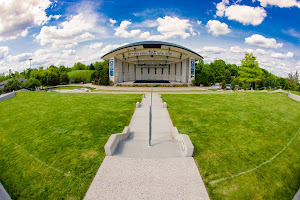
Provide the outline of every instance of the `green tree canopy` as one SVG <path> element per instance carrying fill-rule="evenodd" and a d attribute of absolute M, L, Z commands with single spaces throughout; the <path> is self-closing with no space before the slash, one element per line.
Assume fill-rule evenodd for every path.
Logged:
<path fill-rule="evenodd" d="M 28 88 L 35 90 L 37 87 L 41 86 L 41 82 L 35 78 L 32 78 L 28 79 L 25 83 L 25 87 Z"/>
<path fill-rule="evenodd" d="M 253 82 L 257 82 L 261 81 L 262 77 L 263 73 L 264 74 L 263 70 L 259 67 L 258 61 L 256 61 L 256 57 L 254 57 L 252 53 L 245 52 L 245 57 L 242 61 L 241 59 L 241 66 L 239 67 L 239 71 L 238 71 L 240 76 L 239 77 L 240 82 L 245 82 L 249 83 Z"/>
<path fill-rule="evenodd" d="M 78 70 L 87 70 L 86 64 L 85 66 L 83 63 L 78 62 L 76 63 L 75 63 L 72 69 L 73 71 Z"/>

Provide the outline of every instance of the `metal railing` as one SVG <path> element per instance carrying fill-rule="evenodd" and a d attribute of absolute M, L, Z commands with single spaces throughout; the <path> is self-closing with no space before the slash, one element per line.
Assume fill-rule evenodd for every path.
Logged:
<path fill-rule="evenodd" d="M 152 130 L 152 88 L 151 90 L 151 100 L 149 110 L 149 146 L 151 146 L 151 142 Z"/>

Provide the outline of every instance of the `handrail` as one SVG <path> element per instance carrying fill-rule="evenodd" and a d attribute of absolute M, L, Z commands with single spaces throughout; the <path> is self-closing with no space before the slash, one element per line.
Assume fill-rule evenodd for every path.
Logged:
<path fill-rule="evenodd" d="M 152 130 L 152 90 L 154 89 L 151 89 L 151 100 L 149 110 L 149 146 L 151 146 L 151 142 Z"/>

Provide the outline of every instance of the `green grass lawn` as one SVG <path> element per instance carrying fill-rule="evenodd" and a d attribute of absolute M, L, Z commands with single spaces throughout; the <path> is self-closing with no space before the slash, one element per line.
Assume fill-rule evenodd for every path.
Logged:
<path fill-rule="evenodd" d="M 91 74 L 96 70 L 77 70 L 69 72 L 68 73 L 69 79 L 72 80 L 78 79 L 79 80 L 90 82 L 91 80 Z"/>
<path fill-rule="evenodd" d="M 105 156 L 104 146 L 111 134 L 121 132 L 125 126 L 129 124 L 130 120 L 135 108 L 135 103 L 142 100 L 142 95 L 98 94 L 73 94 L 21 92 L 14 97 L 0 103 L 0 181 L 13 199 L 82 199 L 86 192 L 101 163 Z"/>
<path fill-rule="evenodd" d="M 207 92 L 212 92 L 214 91 L 204 90 L 153 90 L 153 92 L 157 92 L 161 93 L 168 92 L 174 92 L 178 93 L 183 92 L 183 93 L 192 92 L 200 92 L 198 93 Z M 151 90 L 105 90 L 101 89 L 103 90 L 95 90 L 92 92 L 151 92 Z"/>
<path fill-rule="evenodd" d="M 168 102 L 168 109 L 174 125 L 178 127 L 180 133 L 189 135 L 195 147 L 194 156 L 200 172 L 210 196 L 212 200 L 221 199 L 272 199 L 291 200 L 298 190 L 300 185 L 300 133 L 298 132 L 300 127 L 300 102 L 289 99 L 285 93 L 232 93 L 230 94 L 192 94 L 188 95 L 174 94 L 166 94 L 162 95 L 164 101 Z M 253 171 L 240 175 L 230 179 L 217 182 L 213 181 L 232 176 L 256 167 L 272 158 L 286 146 L 297 133 L 299 133 L 286 149 L 270 162 Z"/>
<path fill-rule="evenodd" d="M 95 90 L 95 88 L 88 87 L 84 86 L 61 86 L 59 87 L 51 88 L 51 90 L 60 90 L 67 89 L 68 90 L 80 88 L 84 88 L 92 90 Z"/>
<path fill-rule="evenodd" d="M 291 93 L 295 94 L 300 96 L 300 92 L 298 91 L 291 91 Z"/>

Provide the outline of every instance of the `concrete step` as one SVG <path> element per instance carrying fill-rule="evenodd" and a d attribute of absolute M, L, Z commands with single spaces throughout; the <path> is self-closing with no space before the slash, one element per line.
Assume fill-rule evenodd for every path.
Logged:
<path fill-rule="evenodd" d="M 151 141 L 151 146 L 149 146 L 149 141 L 147 140 L 126 140 L 120 143 L 119 144 L 117 149 L 114 154 L 114 156 L 130 157 L 135 158 L 169 158 L 184 157 L 183 153 L 180 148 L 178 143 L 167 138 L 166 139 L 154 140 Z"/>

